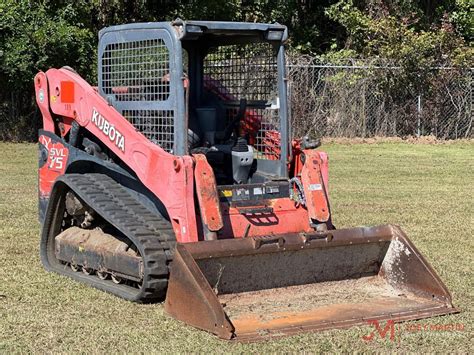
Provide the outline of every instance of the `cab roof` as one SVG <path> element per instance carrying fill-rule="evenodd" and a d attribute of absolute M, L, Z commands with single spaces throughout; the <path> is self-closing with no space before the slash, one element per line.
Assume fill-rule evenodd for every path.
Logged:
<path fill-rule="evenodd" d="M 286 41 L 288 35 L 286 26 L 278 24 L 273 24 L 242 22 L 210 21 L 186 21 L 179 19 L 169 22 L 159 22 L 135 23 L 113 26 L 102 29 L 99 33 L 99 38 L 108 32 L 145 29 L 160 29 L 175 30 L 180 40 L 211 40 L 214 38 L 227 38 L 231 40 L 238 37 L 242 38 L 280 42 Z"/>

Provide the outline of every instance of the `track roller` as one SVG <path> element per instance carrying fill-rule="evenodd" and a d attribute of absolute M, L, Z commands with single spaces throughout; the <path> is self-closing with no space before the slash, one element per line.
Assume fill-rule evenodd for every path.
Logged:
<path fill-rule="evenodd" d="M 109 274 L 107 272 L 103 271 L 97 271 L 96 273 L 98 278 L 101 280 L 107 280 L 109 276 Z"/>

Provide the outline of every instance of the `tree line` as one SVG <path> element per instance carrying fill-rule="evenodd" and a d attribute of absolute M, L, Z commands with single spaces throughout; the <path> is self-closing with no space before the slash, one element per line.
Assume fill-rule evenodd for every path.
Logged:
<path fill-rule="evenodd" d="M 92 84 L 96 84 L 97 68 L 97 34 L 101 28 L 112 25 L 133 22 L 170 21 L 179 17 L 183 19 L 261 22 L 277 22 L 288 26 L 290 34 L 288 45 L 291 56 L 309 55 L 318 57 L 321 61 L 333 63 L 370 59 L 375 62 L 399 66 L 402 70 L 392 85 L 413 85 L 422 87 L 429 78 L 430 68 L 444 66 L 473 67 L 474 6 L 471 0 L 228 0 L 123 0 L 79 0 L 73 1 L 51 0 L 0 0 L 0 140 L 35 140 L 41 121 L 34 102 L 33 77 L 40 70 L 67 65 L 72 67 Z"/>

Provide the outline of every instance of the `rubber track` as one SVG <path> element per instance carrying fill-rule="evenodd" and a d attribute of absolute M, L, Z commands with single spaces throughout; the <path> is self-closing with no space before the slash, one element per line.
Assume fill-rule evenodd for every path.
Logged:
<path fill-rule="evenodd" d="M 137 200 L 121 185 L 106 175 L 102 174 L 68 174 L 59 178 L 91 208 L 103 218 L 119 230 L 132 241 L 139 251 L 143 259 L 144 273 L 142 288 L 136 290 L 137 294 L 132 300 L 138 302 L 150 302 L 164 299 L 169 275 L 169 267 L 176 242 L 171 224 L 161 216 L 151 211 Z M 120 289 L 121 285 L 117 285 L 117 292 L 111 291 L 119 296 L 124 297 Z"/>

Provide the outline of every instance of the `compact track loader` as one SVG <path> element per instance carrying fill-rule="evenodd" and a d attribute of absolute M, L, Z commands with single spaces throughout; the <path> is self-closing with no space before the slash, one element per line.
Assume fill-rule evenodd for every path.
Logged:
<path fill-rule="evenodd" d="M 249 339 L 362 324 L 371 319 L 400 321 L 456 312 L 447 289 L 428 263 L 399 228 L 391 225 L 336 230 L 332 223 L 328 194 L 328 159 L 325 153 L 316 149 L 320 143 L 309 138 L 291 140 L 284 47 L 287 36 L 287 27 L 275 24 L 186 21 L 177 20 L 170 23 L 141 23 L 110 27 L 99 32 L 98 87 L 92 87 L 71 68 L 51 69 L 35 76 L 36 99 L 44 120 L 39 135 L 39 209 L 42 226 L 41 258 L 45 268 L 135 302 L 165 301 L 165 309 L 173 317 L 226 339 Z"/>

